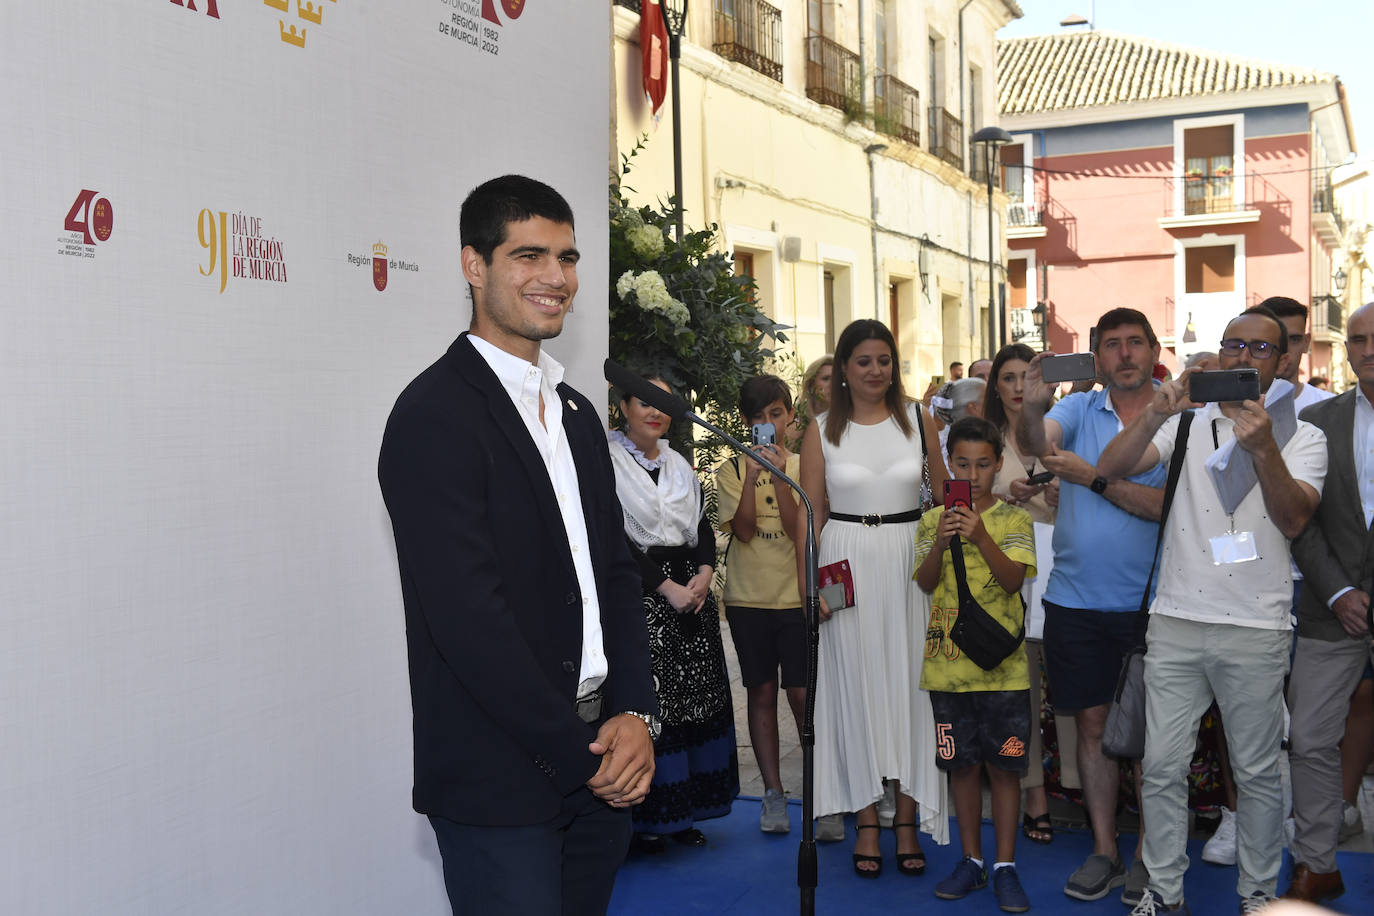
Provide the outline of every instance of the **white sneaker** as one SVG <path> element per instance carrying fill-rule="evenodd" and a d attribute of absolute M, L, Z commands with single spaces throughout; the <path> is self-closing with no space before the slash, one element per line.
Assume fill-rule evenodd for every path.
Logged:
<path fill-rule="evenodd" d="M 790 820 L 788 814 L 786 797 L 784 793 L 776 790 L 766 790 L 762 800 L 760 823 L 761 832 L 774 833 L 786 833 L 790 831 Z"/>
<path fill-rule="evenodd" d="M 1349 802 L 1343 802 L 1343 818 L 1337 841 L 1343 843 L 1364 833 L 1364 825 L 1360 809 Z"/>
<path fill-rule="evenodd" d="M 1227 866 L 1235 865 L 1237 860 L 1237 837 L 1235 815 L 1230 809 L 1222 806 L 1220 823 L 1211 838 L 1204 845 L 1201 856 L 1204 861 L 1211 864 Z"/>
<path fill-rule="evenodd" d="M 844 840 L 845 834 L 844 814 L 832 814 L 817 818 L 814 836 L 818 842 L 839 842 Z"/>
<path fill-rule="evenodd" d="M 880 827 L 891 828 L 895 819 L 896 805 L 896 783 L 887 780 L 884 784 L 884 792 L 883 797 L 877 801 L 877 810 Z"/>

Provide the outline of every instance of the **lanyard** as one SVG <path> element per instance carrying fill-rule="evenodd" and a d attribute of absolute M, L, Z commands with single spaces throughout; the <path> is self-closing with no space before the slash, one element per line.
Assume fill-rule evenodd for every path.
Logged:
<path fill-rule="evenodd" d="M 1211 432 L 1214 445 L 1214 452 L 1219 450 L 1219 439 L 1217 429 L 1217 421 L 1219 418 L 1214 417 L 1211 421 Z M 1235 534 L 1234 517 L 1233 513 L 1228 516 L 1228 534 Z"/>

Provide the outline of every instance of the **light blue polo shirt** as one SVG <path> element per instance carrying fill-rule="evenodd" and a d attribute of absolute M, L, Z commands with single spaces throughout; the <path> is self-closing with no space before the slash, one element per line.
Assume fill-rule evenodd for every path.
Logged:
<path fill-rule="evenodd" d="M 1053 541 L 1054 563 L 1043 599 L 1067 608 L 1107 611 L 1137 611 L 1152 559 L 1159 525 L 1128 513 L 1089 488 L 1062 481 Z M 1106 445 L 1123 428 L 1105 389 L 1065 396 L 1045 416 L 1060 425 L 1062 447 L 1095 466 Z M 1160 465 L 1128 479 L 1133 482 L 1163 488 L 1167 477 L 1166 467 Z"/>

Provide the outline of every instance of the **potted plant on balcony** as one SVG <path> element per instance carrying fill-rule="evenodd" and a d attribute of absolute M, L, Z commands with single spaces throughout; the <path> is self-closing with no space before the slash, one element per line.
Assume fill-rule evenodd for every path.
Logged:
<path fill-rule="evenodd" d="M 1186 170 L 1185 175 L 1186 180 L 1193 181 L 1201 180 L 1203 177 L 1203 169 L 1194 167 Z"/>
<path fill-rule="evenodd" d="M 1228 165 L 1223 165 L 1216 168 L 1213 173 L 1214 177 L 1221 178 L 1230 178 L 1233 174 L 1233 167 Z"/>

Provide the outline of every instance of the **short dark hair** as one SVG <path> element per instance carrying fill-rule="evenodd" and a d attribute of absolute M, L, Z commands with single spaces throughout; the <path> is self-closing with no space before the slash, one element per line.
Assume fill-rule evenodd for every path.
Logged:
<path fill-rule="evenodd" d="M 511 174 L 489 180 L 475 187 L 463 202 L 460 212 L 460 246 L 473 247 L 489 266 L 492 262 L 493 252 L 506 240 L 508 223 L 525 221 L 536 216 L 574 227 L 573 211 L 561 194 L 549 185 L 525 176 Z"/>
<path fill-rule="evenodd" d="M 793 399 L 789 386 L 780 378 L 769 373 L 749 378 L 741 385 L 739 407 L 742 416 L 747 419 L 758 414 L 776 401 L 781 401 L 786 409 L 793 410 Z"/>
<path fill-rule="evenodd" d="M 946 446 L 947 454 L 952 458 L 956 443 L 961 441 L 986 442 L 992 446 L 995 457 L 1001 458 L 1003 453 L 1003 439 L 1001 431 L 991 422 L 981 417 L 969 416 L 956 421 L 950 426 Z"/>
<path fill-rule="evenodd" d="M 955 361 L 950 363 L 948 369 L 952 370 L 956 367 L 963 367 L 963 363 L 959 361 Z"/>
<path fill-rule="evenodd" d="M 1282 296 L 1271 296 L 1259 303 L 1259 307 L 1265 308 L 1281 319 L 1291 317 L 1302 317 L 1305 323 L 1309 315 L 1309 308 L 1293 298 Z"/>
<path fill-rule="evenodd" d="M 1261 304 L 1247 309 L 1228 322 L 1227 326 L 1236 319 L 1252 315 L 1258 315 L 1266 317 L 1274 322 L 1278 328 L 1278 354 L 1282 355 L 1288 352 L 1288 329 L 1274 312 Z"/>
<path fill-rule="evenodd" d="M 1105 313 L 1100 317 L 1096 327 L 1096 345 L 1093 352 L 1100 350 L 1102 340 L 1106 333 L 1124 325 L 1134 324 L 1140 326 L 1144 330 L 1150 347 L 1159 346 L 1159 341 L 1146 316 L 1138 310 L 1126 307 L 1118 307 Z"/>

